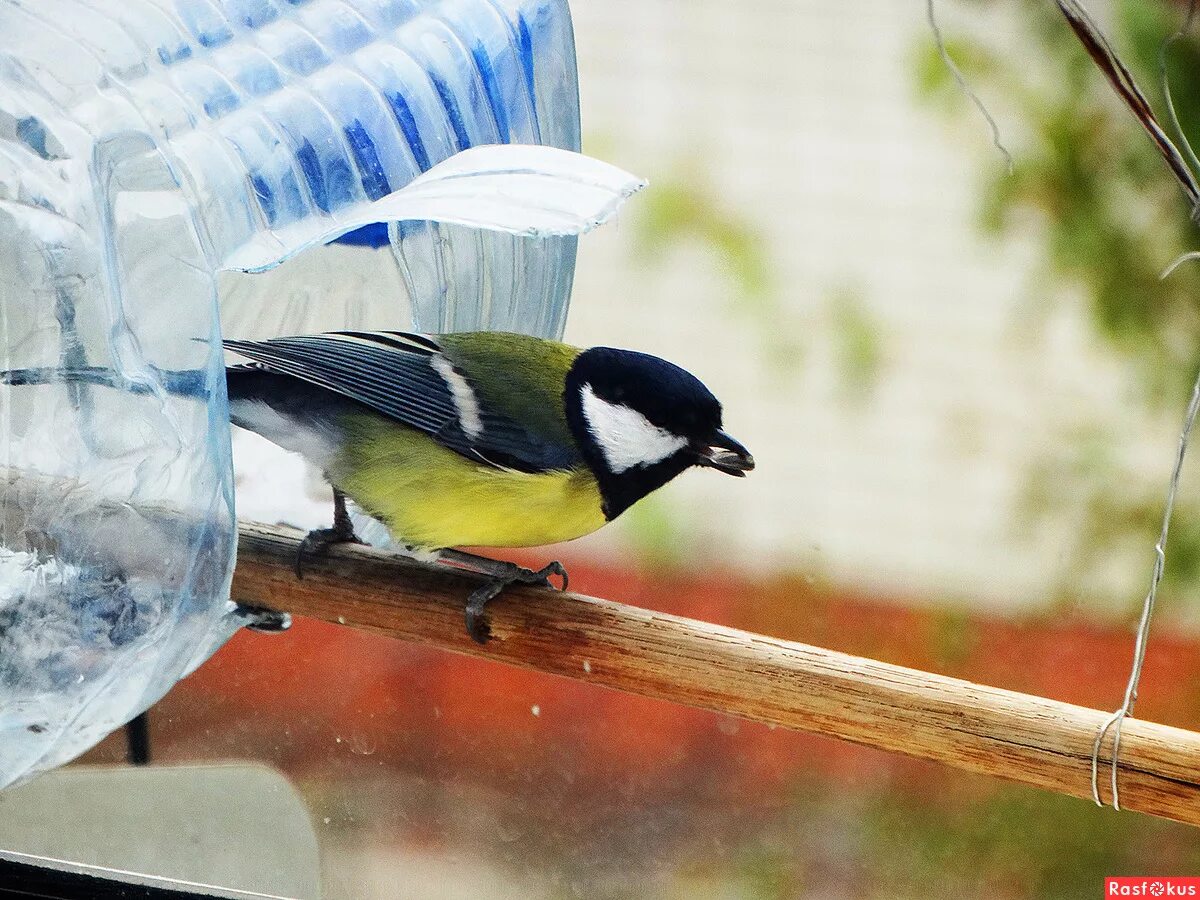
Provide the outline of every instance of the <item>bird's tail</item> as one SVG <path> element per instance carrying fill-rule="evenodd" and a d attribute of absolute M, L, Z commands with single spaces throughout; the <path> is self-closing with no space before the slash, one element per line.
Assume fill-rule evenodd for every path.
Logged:
<path fill-rule="evenodd" d="M 151 367 L 146 378 L 140 380 L 129 377 L 113 369 L 101 367 L 47 367 L 6 370 L 0 370 L 0 384 L 8 385 L 83 384 L 103 386 L 139 394 L 148 394 L 160 389 L 174 395 L 204 399 L 208 393 L 207 373 L 201 370 L 168 370 Z"/>

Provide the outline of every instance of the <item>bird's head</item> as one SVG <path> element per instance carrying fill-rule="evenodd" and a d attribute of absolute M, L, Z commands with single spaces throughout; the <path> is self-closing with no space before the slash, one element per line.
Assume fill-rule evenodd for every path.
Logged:
<path fill-rule="evenodd" d="M 739 477 L 754 469 L 754 459 L 746 448 L 723 431 L 721 404 L 697 378 L 678 366 L 650 355 L 598 346 L 580 353 L 568 374 L 564 399 L 570 428 L 601 488 L 607 518 L 613 519 L 640 498 L 658 488 L 691 466 L 709 467 Z"/>

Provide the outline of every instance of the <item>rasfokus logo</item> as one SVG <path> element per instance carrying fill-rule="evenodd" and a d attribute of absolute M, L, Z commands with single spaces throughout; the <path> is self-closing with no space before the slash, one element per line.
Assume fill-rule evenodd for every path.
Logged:
<path fill-rule="evenodd" d="M 1108 877 L 1105 881 L 1104 898 L 1182 898 L 1191 897 L 1200 898 L 1200 877 L 1169 877 L 1133 876 L 1131 877 Z"/>

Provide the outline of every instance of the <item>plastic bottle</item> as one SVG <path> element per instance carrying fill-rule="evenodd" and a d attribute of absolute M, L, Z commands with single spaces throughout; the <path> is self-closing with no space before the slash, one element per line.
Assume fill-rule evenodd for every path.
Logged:
<path fill-rule="evenodd" d="M 512 142 L 579 148 L 579 123 L 573 38 L 564 0 L 0 0 L 0 368 L 98 366 L 118 372 L 129 390 L 73 384 L 0 388 L 0 459 L 5 465 L 0 524 L 0 788 L 68 760 L 157 700 L 243 624 L 227 597 L 236 537 L 220 334 L 243 337 L 314 329 L 314 325 L 402 324 L 401 282 L 411 294 L 414 325 L 430 331 L 486 327 L 558 336 L 564 324 L 575 257 L 574 237 L 530 238 L 426 221 L 367 223 L 323 245 L 334 224 L 361 220 L 365 210 L 435 164 L 470 145 Z M 277 243 L 277 264 L 315 241 L 331 263 L 279 267 L 267 276 L 221 274 L 231 256 L 256 240 Z M 165 392 L 158 370 L 193 372 L 193 397 Z"/>

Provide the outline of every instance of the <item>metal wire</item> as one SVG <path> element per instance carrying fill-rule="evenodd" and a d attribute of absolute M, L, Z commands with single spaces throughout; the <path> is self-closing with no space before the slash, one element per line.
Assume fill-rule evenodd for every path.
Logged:
<path fill-rule="evenodd" d="M 1112 804 L 1115 811 L 1120 809 L 1118 776 L 1121 729 L 1124 719 L 1133 713 L 1144 662 L 1150 626 L 1158 589 L 1165 570 L 1165 548 L 1189 439 L 1200 405 L 1200 375 L 1198 373 L 1181 432 L 1175 463 L 1169 484 L 1160 535 L 1155 547 L 1155 558 L 1150 587 L 1145 599 L 1135 641 L 1134 659 L 1122 706 L 1108 718 L 1097 732 L 1092 755 L 1092 791 L 1094 803 L 1104 805 L 1099 790 L 1099 757 L 1106 734 L 1113 731 L 1113 743 L 1110 763 Z M 1200 222 L 1200 200 L 1196 188 L 1195 173 L 1200 171 L 1200 164 L 1179 122 L 1170 91 L 1166 60 L 1168 48 L 1190 31 L 1196 12 L 1196 0 L 1190 0 L 1187 14 L 1180 28 L 1163 40 L 1158 51 L 1158 67 L 1167 111 L 1175 138 L 1183 149 L 1183 155 L 1172 168 L 1192 202 L 1192 219 Z M 1113 68 L 1125 76 L 1129 88 L 1144 108 L 1144 115 L 1122 90 L 1118 80 L 1112 81 L 1154 138 L 1158 127 L 1144 99 L 1109 45 L 1097 31 L 1095 42 L 1104 53 L 1099 54 L 1089 45 L 1089 50 L 1099 64 L 1103 55 L 1108 55 Z M 1166 278 L 1182 262 L 1200 257 L 1200 252 L 1185 253 L 1170 264 L 1161 277 Z M 1181 154 L 1163 134 L 1160 146 L 1169 164 L 1173 161 L 1168 150 L 1174 150 L 1177 158 Z M 1095 28 L 1080 7 L 1081 16 L 1091 28 Z M 1180 168 L 1190 177 L 1181 177 Z"/>
<path fill-rule="evenodd" d="M 942 33 L 936 19 L 934 8 L 934 0 L 926 0 L 926 14 L 929 26 L 933 34 L 936 46 L 945 65 L 962 91 L 972 102 L 989 125 L 994 146 L 1004 157 L 1009 175 L 1013 174 L 1014 164 L 1013 157 L 1003 143 L 998 125 L 982 101 L 968 83 L 965 77 L 948 52 Z"/>
<path fill-rule="evenodd" d="M 1120 810 L 1117 780 L 1121 724 L 1126 716 L 1132 715 L 1137 698 L 1137 690 L 1142 672 L 1152 616 L 1159 586 L 1165 569 L 1165 551 L 1171 518 L 1181 477 L 1182 469 L 1192 429 L 1200 409 L 1200 374 L 1198 372 L 1180 436 L 1174 468 L 1170 479 L 1160 535 L 1155 547 L 1155 558 L 1150 587 L 1145 600 L 1136 638 L 1132 671 L 1128 682 L 1122 707 L 1112 714 L 1100 728 L 1094 744 L 1092 760 L 1092 784 L 1093 798 L 1097 805 L 1103 806 L 1098 784 L 1098 760 L 1104 737 L 1115 726 L 1111 764 L 1111 796 L 1114 809 Z"/>

